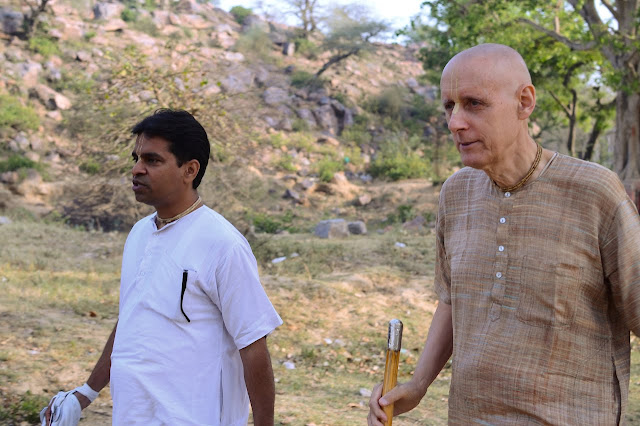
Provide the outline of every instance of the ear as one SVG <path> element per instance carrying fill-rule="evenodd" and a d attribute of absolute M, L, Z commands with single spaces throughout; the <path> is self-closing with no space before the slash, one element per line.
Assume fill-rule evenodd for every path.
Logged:
<path fill-rule="evenodd" d="M 535 88 L 532 84 L 522 85 L 519 91 L 518 100 L 519 100 L 518 109 L 518 117 L 520 120 L 524 120 L 528 118 L 532 113 L 535 108 L 536 103 L 536 99 Z"/>
<path fill-rule="evenodd" d="M 200 167 L 199 160 L 193 159 L 183 164 L 184 176 L 185 182 L 190 184 L 196 177 L 199 171 Z"/>

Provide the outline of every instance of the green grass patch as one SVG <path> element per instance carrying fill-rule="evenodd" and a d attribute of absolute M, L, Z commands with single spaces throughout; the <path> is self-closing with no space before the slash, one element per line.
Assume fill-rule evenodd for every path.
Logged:
<path fill-rule="evenodd" d="M 0 128 L 7 127 L 11 127 L 17 130 L 34 130 L 38 129 L 40 122 L 39 118 L 34 109 L 28 106 L 24 106 L 17 97 L 7 94 L 0 94 Z"/>
<path fill-rule="evenodd" d="M 28 42 L 28 46 L 29 50 L 42 55 L 46 58 L 51 56 L 60 54 L 60 49 L 57 43 L 54 39 L 45 36 L 37 35 L 30 38 Z"/>
<path fill-rule="evenodd" d="M 329 157 L 325 157 L 316 164 L 316 167 L 319 179 L 324 182 L 330 182 L 333 178 L 335 173 L 344 169 L 343 162 L 335 160 Z"/>
<path fill-rule="evenodd" d="M 41 395 L 35 395 L 28 391 L 20 395 L 2 395 L 3 403 L 0 407 L 0 420 L 6 421 L 10 421 L 9 425 L 14 424 L 19 424 L 22 422 L 26 422 L 30 424 L 40 424 L 39 414 L 43 407 L 47 405 L 49 401 L 48 397 Z"/>

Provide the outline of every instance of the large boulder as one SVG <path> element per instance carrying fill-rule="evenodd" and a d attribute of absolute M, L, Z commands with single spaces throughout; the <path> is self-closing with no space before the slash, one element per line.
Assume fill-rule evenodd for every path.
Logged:
<path fill-rule="evenodd" d="M 314 233 L 317 236 L 321 238 L 334 238 L 345 237 L 349 236 L 348 223 L 343 219 L 332 219 L 319 222 L 316 226 Z"/>
<path fill-rule="evenodd" d="M 247 92 L 253 85 L 255 78 L 255 73 L 247 68 L 237 67 L 232 69 L 226 77 L 221 80 L 221 88 L 227 93 L 240 93 Z"/>
<path fill-rule="evenodd" d="M 94 19 L 98 20 L 102 19 L 107 20 L 114 18 L 119 18 L 121 14 L 124 9 L 124 5 L 122 3 L 118 3 L 98 2 L 93 6 Z"/>
<path fill-rule="evenodd" d="M 332 134 L 337 134 L 339 129 L 338 121 L 333 109 L 330 104 L 326 104 L 318 107 L 313 110 L 314 115 L 319 127 L 324 130 Z"/>
<path fill-rule="evenodd" d="M 1 28 L 4 33 L 11 35 L 15 35 L 20 34 L 23 30 L 24 16 L 22 13 L 8 9 L 0 8 L 0 14 Z"/>
<path fill-rule="evenodd" d="M 263 96 L 264 101 L 266 104 L 274 106 L 288 102 L 290 98 L 287 90 L 277 87 L 269 87 L 264 91 Z"/>
<path fill-rule="evenodd" d="M 243 22 L 242 31 L 244 34 L 252 30 L 256 30 L 261 31 L 265 33 L 269 33 L 270 28 L 267 22 L 257 15 L 252 14 L 246 17 Z"/>

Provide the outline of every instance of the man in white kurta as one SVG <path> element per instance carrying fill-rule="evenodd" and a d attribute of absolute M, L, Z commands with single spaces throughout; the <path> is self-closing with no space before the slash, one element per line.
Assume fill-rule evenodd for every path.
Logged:
<path fill-rule="evenodd" d="M 246 240 L 232 225 L 216 212 L 204 206 L 175 222 L 170 223 L 158 230 L 152 215 L 139 221 L 133 228 L 125 244 L 122 268 L 119 319 L 111 360 L 111 389 L 114 405 L 113 424 L 167 425 L 247 425 L 249 401 L 244 381 L 242 363 L 238 351 L 269 333 L 282 323 L 260 284 L 255 259 Z M 182 279 L 186 277 L 186 288 L 181 298 Z"/>

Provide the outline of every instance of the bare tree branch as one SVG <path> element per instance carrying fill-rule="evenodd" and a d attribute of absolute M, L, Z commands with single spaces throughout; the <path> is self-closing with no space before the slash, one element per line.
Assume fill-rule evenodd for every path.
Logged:
<path fill-rule="evenodd" d="M 530 20 L 525 18 L 518 18 L 517 21 L 529 25 L 537 30 L 546 34 L 554 39 L 559 42 L 564 44 L 573 50 L 580 51 L 586 51 L 591 50 L 597 47 L 597 44 L 595 40 L 590 41 L 586 43 L 581 43 L 573 41 L 569 39 Z"/>
<path fill-rule="evenodd" d="M 601 2 L 608 10 L 617 21 L 620 21 L 620 17 L 619 12 L 611 3 L 609 0 L 601 0 Z"/>

